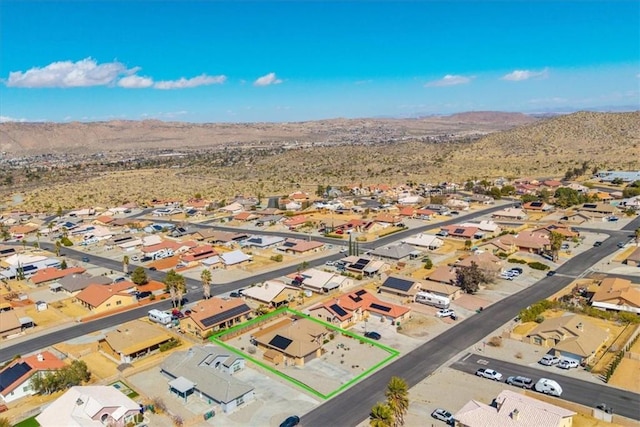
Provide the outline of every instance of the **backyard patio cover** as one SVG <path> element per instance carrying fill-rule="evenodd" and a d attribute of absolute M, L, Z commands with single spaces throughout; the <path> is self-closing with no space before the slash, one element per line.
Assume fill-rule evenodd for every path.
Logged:
<path fill-rule="evenodd" d="M 196 384 L 185 378 L 181 376 L 169 382 L 169 386 L 173 389 L 177 391 L 182 395 L 186 395 L 186 393 L 194 388 Z"/>

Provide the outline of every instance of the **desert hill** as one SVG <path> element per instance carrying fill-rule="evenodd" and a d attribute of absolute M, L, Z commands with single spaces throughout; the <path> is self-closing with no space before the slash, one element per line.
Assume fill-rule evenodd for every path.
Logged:
<path fill-rule="evenodd" d="M 278 123 L 221 123 L 199 124 L 179 122 L 164 122 L 156 120 L 131 121 L 121 120 L 104 122 L 38 123 L 0 123 L 0 150 L 15 155 L 26 155 L 67 152 L 80 154 L 84 153 L 130 151 L 156 149 L 199 149 L 220 146 L 276 146 L 289 143 L 337 145 L 355 143 L 383 143 L 409 139 L 436 137 L 442 135 L 457 136 L 476 133 L 483 134 L 499 131 L 534 122 L 536 118 L 517 113 L 480 112 L 416 119 L 338 119 L 302 122 Z"/>

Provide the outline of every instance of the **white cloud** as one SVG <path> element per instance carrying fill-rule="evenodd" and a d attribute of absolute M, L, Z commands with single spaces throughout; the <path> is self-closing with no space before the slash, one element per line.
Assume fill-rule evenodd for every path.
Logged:
<path fill-rule="evenodd" d="M 53 87 L 64 88 L 79 87 L 102 86 L 112 84 L 119 76 L 129 74 L 137 70 L 128 70 L 125 65 L 117 61 L 103 64 L 98 64 L 93 58 L 86 58 L 76 62 L 66 61 L 54 62 L 42 68 L 35 67 L 23 72 L 22 71 L 10 72 L 9 77 L 5 83 L 8 87 L 39 88 Z"/>
<path fill-rule="evenodd" d="M 515 81 L 520 81 L 527 80 L 533 78 L 544 78 L 548 77 L 548 69 L 546 68 L 540 71 L 524 70 L 515 70 L 512 72 L 505 75 L 501 78 L 502 80 Z"/>
<path fill-rule="evenodd" d="M 117 85 L 120 87 L 129 89 L 134 88 L 147 88 L 152 86 L 154 82 L 152 78 L 146 77 L 142 77 L 134 74 L 129 76 L 124 77 L 117 81 Z"/>
<path fill-rule="evenodd" d="M 265 86 L 282 83 L 282 80 L 281 80 L 277 78 L 275 72 L 270 73 L 260 77 L 253 82 L 254 86 Z"/>
<path fill-rule="evenodd" d="M 184 77 L 177 80 L 158 81 L 154 84 L 153 88 L 166 90 L 173 89 L 193 88 L 195 87 L 216 84 L 221 84 L 225 82 L 227 78 L 223 75 L 215 76 L 209 76 L 203 73 L 202 75 L 188 79 L 184 78 Z"/>
<path fill-rule="evenodd" d="M 424 87 L 441 87 L 458 85 L 465 84 L 469 83 L 474 77 L 467 77 L 459 75 L 446 75 L 441 79 L 429 82 Z"/>
<path fill-rule="evenodd" d="M 0 123 L 13 122 L 25 122 L 26 120 L 27 119 L 21 118 L 15 118 L 7 116 L 0 115 Z"/>

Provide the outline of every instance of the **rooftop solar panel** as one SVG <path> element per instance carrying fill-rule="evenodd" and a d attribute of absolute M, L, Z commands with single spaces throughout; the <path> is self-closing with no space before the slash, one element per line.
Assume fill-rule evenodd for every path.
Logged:
<path fill-rule="evenodd" d="M 376 303 L 373 303 L 369 306 L 372 308 L 386 312 L 390 312 L 391 311 L 391 307 L 382 305 Z"/>
<path fill-rule="evenodd" d="M 584 208 L 593 209 L 597 208 L 597 205 L 595 204 L 584 204 Z"/>
<path fill-rule="evenodd" d="M 414 283 L 415 282 L 394 277 L 388 277 L 385 281 L 382 286 L 385 287 L 400 290 L 406 292 L 410 290 Z"/>
<path fill-rule="evenodd" d="M 359 296 L 363 295 L 367 293 L 367 291 L 363 289 L 360 290 L 355 293 L 355 294 Z"/>
<path fill-rule="evenodd" d="M 235 307 L 220 313 L 214 315 L 204 319 L 200 322 L 207 328 L 213 325 L 215 325 L 224 321 L 232 319 L 246 312 L 250 312 L 251 310 L 246 304 L 242 304 L 242 305 Z"/>
<path fill-rule="evenodd" d="M 25 362 L 21 362 L 8 369 L 7 369 L 0 374 L 0 392 L 1 392 L 12 384 L 31 370 L 30 366 Z"/>
<path fill-rule="evenodd" d="M 357 296 L 351 295 L 349 295 L 350 300 L 351 299 L 355 302 L 359 302 L 363 299 L 362 298 L 356 295 Z"/>
<path fill-rule="evenodd" d="M 268 344 L 279 349 L 283 351 L 292 343 L 292 340 L 283 336 L 279 335 L 275 335 Z"/>
<path fill-rule="evenodd" d="M 457 228 L 456 230 L 455 228 L 454 234 L 464 234 L 465 230 L 464 228 Z"/>
<path fill-rule="evenodd" d="M 341 307 L 337 304 L 334 304 L 330 306 L 331 309 L 340 316 L 346 316 L 348 313 Z"/>
<path fill-rule="evenodd" d="M 281 246 L 287 247 L 291 247 L 296 246 L 296 243 L 290 242 L 286 242 Z"/>
<path fill-rule="evenodd" d="M 535 207 L 541 207 L 543 206 L 543 202 L 537 201 L 535 201 L 530 203 L 530 206 Z"/>

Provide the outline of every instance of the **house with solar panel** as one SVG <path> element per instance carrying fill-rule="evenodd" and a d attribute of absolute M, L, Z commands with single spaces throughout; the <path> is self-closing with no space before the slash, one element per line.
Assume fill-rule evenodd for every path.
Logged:
<path fill-rule="evenodd" d="M 379 289 L 380 292 L 403 297 L 413 298 L 417 292 L 421 290 L 419 281 L 417 282 L 411 278 L 407 277 L 393 276 L 393 275 L 386 278 L 383 282 Z"/>
<path fill-rule="evenodd" d="M 180 329 L 201 338 L 205 338 L 215 331 L 231 327 L 246 320 L 250 317 L 252 310 L 243 300 L 238 298 L 224 299 L 213 297 L 209 299 L 199 301 L 191 309 L 191 314 L 180 319 Z"/>
<path fill-rule="evenodd" d="M 529 201 L 531 202 L 524 203 L 522 207 L 525 211 L 544 212 L 552 211 L 554 208 L 553 206 L 542 201 Z"/>
<path fill-rule="evenodd" d="M 332 324 L 341 328 L 346 329 L 361 321 L 370 317 L 396 323 L 406 320 L 410 317 L 411 308 L 383 301 L 378 298 L 373 294 L 364 289 L 351 292 L 341 295 L 309 308 L 308 312 L 311 316 Z"/>
<path fill-rule="evenodd" d="M 161 366 L 161 373 L 169 378 L 168 385 L 170 392 L 186 402 L 190 399 L 199 398 L 210 405 L 214 403 L 220 406 L 225 413 L 229 413 L 249 402 L 255 398 L 254 387 L 236 378 L 233 374 L 243 369 L 245 365 L 244 359 L 220 347 L 211 345 L 195 346 L 186 351 L 175 352 L 168 357 Z"/>
<path fill-rule="evenodd" d="M 302 289 L 307 289 L 313 292 L 322 294 L 342 289 L 353 285 L 353 280 L 345 276 L 339 275 L 334 273 L 313 268 L 302 271 L 298 274 L 294 274 L 288 277 L 294 280 L 292 281 L 299 282 Z"/>
<path fill-rule="evenodd" d="M 606 218 L 610 216 L 614 216 L 622 212 L 615 206 L 609 204 L 603 203 L 586 203 L 574 209 L 575 211 L 588 216 L 592 219 L 604 220 Z"/>
<path fill-rule="evenodd" d="M 30 385 L 31 379 L 37 375 L 43 375 L 64 368 L 66 365 L 51 352 L 45 351 L 35 355 L 17 358 L 4 367 L 0 372 L 0 397 L 6 404 L 26 396 L 30 396 L 35 394 L 34 390 Z"/>
<path fill-rule="evenodd" d="M 330 329 L 318 322 L 306 318 L 288 317 L 278 321 L 275 325 L 253 333 L 252 340 L 258 348 L 264 351 L 263 358 L 275 364 L 282 364 L 286 366 L 302 366 L 306 363 L 322 355 L 323 351 L 323 342 L 330 332 Z"/>

